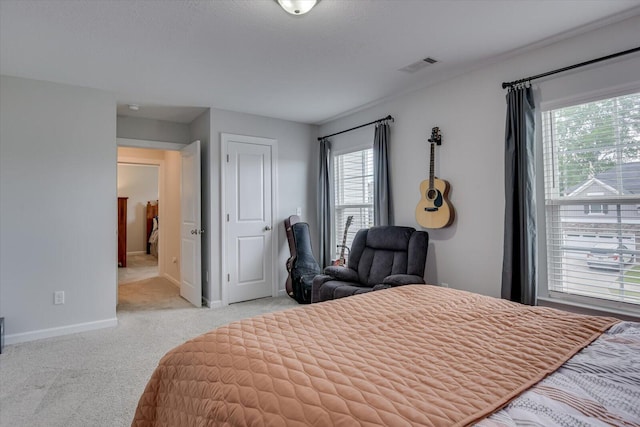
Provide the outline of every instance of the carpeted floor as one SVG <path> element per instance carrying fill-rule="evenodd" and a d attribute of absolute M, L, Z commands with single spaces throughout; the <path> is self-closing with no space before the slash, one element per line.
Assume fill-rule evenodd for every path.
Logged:
<path fill-rule="evenodd" d="M 260 314 L 298 306 L 294 299 L 284 296 L 277 298 L 268 298 L 231 305 L 220 309 L 188 308 L 170 310 L 118 311 L 118 327 L 7 346 L 0 356 L 0 427 L 39 426 L 117 427 L 130 425 L 139 398 L 157 362 L 167 351 L 187 340 L 223 324 Z"/>
<path fill-rule="evenodd" d="M 193 306 L 189 302 L 179 296 L 179 288 L 166 279 L 161 277 L 151 278 L 118 286 L 118 304 L 117 308 L 118 312 L 124 311 L 153 310 L 188 308 Z"/>
<path fill-rule="evenodd" d="M 152 255 L 144 254 L 132 254 L 127 256 L 127 267 L 122 267 L 118 268 L 118 283 L 121 285 L 127 283 L 138 281 L 158 276 L 159 273 L 158 268 L 158 259 Z"/>

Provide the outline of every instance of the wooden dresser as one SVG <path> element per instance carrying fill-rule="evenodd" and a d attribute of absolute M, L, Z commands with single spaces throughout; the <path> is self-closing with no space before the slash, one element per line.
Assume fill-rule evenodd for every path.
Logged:
<path fill-rule="evenodd" d="M 118 197 L 118 267 L 126 267 L 127 257 L 126 245 L 127 243 L 127 197 Z"/>

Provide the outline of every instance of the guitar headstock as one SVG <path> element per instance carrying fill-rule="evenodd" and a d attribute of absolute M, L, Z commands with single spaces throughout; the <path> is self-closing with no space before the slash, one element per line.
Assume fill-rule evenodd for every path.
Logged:
<path fill-rule="evenodd" d="M 354 217 L 355 216 L 352 215 L 348 216 L 346 223 L 345 229 L 348 229 L 352 223 Z"/>
<path fill-rule="evenodd" d="M 432 143 L 436 143 L 437 145 L 441 145 L 442 141 L 441 140 L 441 136 L 439 127 L 433 127 L 431 132 L 431 136 L 428 140 L 428 142 Z"/>

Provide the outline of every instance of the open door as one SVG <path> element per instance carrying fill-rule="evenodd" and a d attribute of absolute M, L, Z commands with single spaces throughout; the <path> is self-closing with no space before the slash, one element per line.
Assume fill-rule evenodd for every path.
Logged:
<path fill-rule="evenodd" d="M 197 307 L 201 307 L 202 303 L 201 245 L 201 236 L 204 231 L 201 224 L 201 173 L 200 150 L 200 141 L 196 141 L 181 149 L 181 259 L 180 274 L 181 278 L 180 295 Z"/>

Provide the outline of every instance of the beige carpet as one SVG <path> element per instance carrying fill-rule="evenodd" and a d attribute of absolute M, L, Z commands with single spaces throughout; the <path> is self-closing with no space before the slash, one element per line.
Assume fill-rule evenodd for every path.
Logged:
<path fill-rule="evenodd" d="M 123 268 L 122 267 L 118 268 L 118 283 L 122 284 L 139 281 L 147 278 L 157 277 L 159 273 L 158 268 L 158 259 L 152 255 L 144 254 L 127 255 L 127 267 Z"/>
<path fill-rule="evenodd" d="M 4 353 L 0 355 L 0 427 L 130 427 L 138 400 L 153 370 L 162 356 L 174 346 L 216 327 L 242 318 L 298 306 L 294 299 L 284 296 L 240 303 L 216 309 L 187 308 L 171 310 L 119 311 L 117 327 L 6 346 Z"/>
<path fill-rule="evenodd" d="M 166 279 L 159 277 L 155 277 L 118 286 L 118 304 L 117 308 L 118 312 L 123 311 L 156 310 L 176 309 L 193 307 L 189 302 L 180 297 L 179 292 L 179 288 Z"/>

